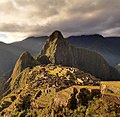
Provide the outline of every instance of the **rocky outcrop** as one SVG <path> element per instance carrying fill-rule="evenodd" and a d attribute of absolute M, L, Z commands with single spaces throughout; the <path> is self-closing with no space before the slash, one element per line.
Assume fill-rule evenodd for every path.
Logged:
<path fill-rule="evenodd" d="M 56 31 L 49 36 L 49 38 L 39 54 L 36 57 L 37 60 L 39 61 L 40 56 L 45 55 L 48 57 L 51 62 L 51 63 L 56 64 L 60 64 L 66 66 L 75 67 L 81 69 L 94 75 L 97 77 L 98 77 L 105 80 L 111 77 L 110 74 L 110 67 L 103 57 L 95 52 L 87 50 L 88 49 L 77 48 L 69 43 L 66 39 L 64 39 L 61 33 L 62 32 Z"/>
<path fill-rule="evenodd" d="M 36 63 L 36 62 L 29 52 L 24 52 L 19 58 L 16 63 L 12 74 L 11 76 L 12 78 L 13 79 L 19 75 L 25 68 L 29 67 L 33 67 Z"/>
<path fill-rule="evenodd" d="M 46 55 L 43 55 L 38 58 L 38 62 L 41 64 L 46 65 L 51 63 L 49 59 Z"/>

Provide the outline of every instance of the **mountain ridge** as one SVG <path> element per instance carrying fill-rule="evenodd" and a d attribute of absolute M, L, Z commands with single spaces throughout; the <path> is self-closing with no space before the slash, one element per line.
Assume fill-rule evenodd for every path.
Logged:
<path fill-rule="evenodd" d="M 6 44 L 2 42 L 0 43 L 0 47 L 1 49 L 0 54 L 3 55 L 0 59 L 0 76 L 2 76 L 2 74 L 8 71 L 13 69 L 15 62 L 18 58 L 20 54 L 25 51 L 31 51 L 29 52 L 33 54 L 31 55 L 36 55 L 42 47 L 47 39 L 47 36 L 43 36 L 42 40 L 40 37 L 35 37 L 35 38 L 31 36 L 22 41 L 9 44 Z M 80 36 L 68 37 L 67 40 L 72 44 L 77 47 L 81 48 L 85 48 L 89 49 L 93 51 L 95 51 L 104 57 L 107 62 L 114 67 L 115 66 L 120 63 L 120 46 L 119 48 L 120 43 L 119 39 L 120 37 L 103 37 L 105 38 L 103 42 L 102 43 L 101 41 L 101 46 L 96 46 L 93 40 L 89 34 L 88 37 L 90 36 L 91 39 L 87 38 L 89 39 L 84 38 L 84 40 L 81 39 Z M 98 34 L 93 34 L 96 35 L 100 35 Z M 36 45 L 37 46 L 32 46 L 32 45 Z M 91 49 L 91 45 L 92 43 L 92 47 Z M 104 46 L 102 46 L 103 43 Z M 93 46 L 95 45 L 95 47 Z"/>
<path fill-rule="evenodd" d="M 38 53 L 40 49 L 45 42 L 47 37 L 41 37 L 43 38 L 38 37 L 37 37 L 35 42 L 34 39 L 36 38 L 29 38 L 28 40 L 28 38 L 22 41 L 17 42 L 9 44 L 8 44 L 1 42 L 0 45 L 0 55 L 3 55 L 0 58 L 0 77 L 2 77 L 2 73 L 3 74 L 9 71 L 10 70 L 12 70 L 14 66 L 16 61 L 19 57 L 19 55 L 23 53 L 25 51 L 29 51 L 33 56 Z M 36 46 L 33 46 L 34 45 Z"/>
<path fill-rule="evenodd" d="M 88 49 L 77 48 L 73 45 L 68 42 L 67 39 L 63 38 L 63 37 L 59 31 L 56 31 L 52 33 L 48 39 L 40 52 L 36 57 L 36 60 L 39 60 L 39 57 L 43 55 L 46 55 L 50 60 L 53 64 L 60 64 L 65 66 L 76 67 L 91 73 L 97 77 L 105 79 L 110 78 L 110 67 L 107 62 L 103 59 L 101 55 L 100 55 L 95 52 L 87 50 Z"/>

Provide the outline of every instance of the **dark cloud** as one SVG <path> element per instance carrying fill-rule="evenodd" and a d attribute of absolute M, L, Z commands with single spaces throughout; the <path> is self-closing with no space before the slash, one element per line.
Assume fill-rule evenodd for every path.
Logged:
<path fill-rule="evenodd" d="M 15 33 L 21 33 L 24 35 L 48 35 L 53 31 L 57 29 L 62 31 L 65 35 L 93 33 L 99 33 L 105 35 L 120 35 L 120 1 L 118 0 L 10 0 L 1 0 L 0 3 L 0 16 L 1 14 L 0 21 L 0 32 Z"/>

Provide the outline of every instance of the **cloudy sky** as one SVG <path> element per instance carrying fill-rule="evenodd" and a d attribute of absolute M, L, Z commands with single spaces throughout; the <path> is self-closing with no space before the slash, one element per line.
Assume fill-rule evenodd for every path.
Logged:
<path fill-rule="evenodd" d="M 60 30 L 66 36 L 73 35 L 90 34 L 99 33 L 105 36 L 120 36 L 120 0 L 0 0 L 0 41 L 3 41 L 8 43 L 21 40 L 29 36 L 36 36 L 47 35 L 51 34 L 54 30 Z"/>

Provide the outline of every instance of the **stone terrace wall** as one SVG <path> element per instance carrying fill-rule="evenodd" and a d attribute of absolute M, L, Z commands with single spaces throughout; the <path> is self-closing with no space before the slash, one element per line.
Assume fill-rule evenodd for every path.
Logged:
<path fill-rule="evenodd" d="M 107 83 L 103 82 L 105 83 L 101 83 L 100 87 L 102 95 L 102 98 L 105 100 L 116 103 L 116 104 L 120 105 L 120 82 L 105 82 Z"/>
<path fill-rule="evenodd" d="M 114 82 L 108 82 L 104 83 L 106 82 L 101 82 L 100 85 L 101 93 L 105 93 L 110 92 L 108 93 L 112 92 L 110 93 L 120 94 L 120 82 L 116 82 L 112 81 Z"/>

